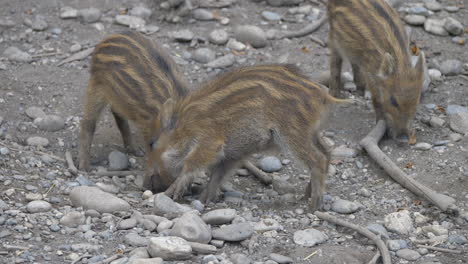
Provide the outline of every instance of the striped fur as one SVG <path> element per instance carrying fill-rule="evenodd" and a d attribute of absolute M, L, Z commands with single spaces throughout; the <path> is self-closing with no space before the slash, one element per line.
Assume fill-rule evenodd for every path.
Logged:
<path fill-rule="evenodd" d="M 328 0 L 328 12 L 330 24 L 329 42 L 331 51 L 330 62 L 331 73 L 330 86 L 333 95 L 338 96 L 341 88 L 340 72 L 343 59 L 348 59 L 352 66 L 356 84 L 360 93 L 364 94 L 365 87 L 370 90 L 377 118 L 386 120 L 389 131 L 393 136 L 404 136 L 409 134 L 421 93 L 423 80 L 424 56 L 422 52 L 414 68 L 411 63 L 411 56 L 409 48 L 409 40 L 404 27 L 396 11 L 383 0 Z"/>
<path fill-rule="evenodd" d="M 206 202 L 212 199 L 225 175 L 230 175 L 229 171 L 237 167 L 236 165 L 250 154 L 267 149 L 274 144 L 289 152 L 305 165 L 311 171 L 311 181 L 307 188 L 307 197 L 311 199 L 313 209 L 318 207 L 323 190 L 328 163 L 328 153 L 320 143 L 319 135 L 320 121 L 334 99 L 317 84 L 307 79 L 292 65 L 264 65 L 241 68 L 224 74 L 205 84 L 177 102 L 170 100 L 166 102 L 154 126 L 161 134 L 148 157 L 147 175 L 159 178 L 152 181 L 161 183 L 160 189 L 165 189 L 170 185 L 166 193 L 175 198 L 180 197 L 189 186 L 193 179 L 206 172 L 210 175 L 210 181 L 201 199 Z"/>
<path fill-rule="evenodd" d="M 131 138 L 128 120 L 132 121 L 136 124 L 143 136 L 146 143 L 149 139 L 150 121 L 156 116 L 163 103 L 169 98 L 177 98 L 185 95 L 188 91 L 188 84 L 178 70 L 170 55 L 155 43 L 136 32 L 124 32 L 124 33 L 112 35 L 100 42 L 96 47 L 93 53 L 91 63 L 91 75 L 86 93 L 83 117 L 81 121 L 80 139 L 79 168 L 89 170 L 90 148 L 97 121 L 100 113 L 106 105 L 110 105 L 118 127 L 122 135 L 125 147 L 134 153 L 138 152 L 134 142 Z"/>

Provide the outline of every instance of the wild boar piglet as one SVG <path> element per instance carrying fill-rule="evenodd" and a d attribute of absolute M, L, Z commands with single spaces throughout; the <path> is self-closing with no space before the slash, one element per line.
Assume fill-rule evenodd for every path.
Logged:
<path fill-rule="evenodd" d="M 320 205 L 329 162 L 328 153 L 320 138 L 320 126 L 330 104 L 341 101 L 330 96 L 322 87 L 306 78 L 294 65 L 263 65 L 240 68 L 224 74 L 208 82 L 178 101 L 167 100 L 153 126 L 156 131 L 160 131 L 154 139 L 148 158 L 147 170 L 147 178 L 161 185 L 158 189 L 167 189 L 166 194 L 175 199 L 180 198 L 189 187 L 196 177 L 202 177 L 205 172 L 210 178 L 207 186 L 202 193 L 200 201 L 207 203 L 215 197 L 219 186 L 226 177 L 232 175 L 232 171 L 240 162 L 251 154 L 265 150 L 275 145 L 288 152 L 310 171 L 310 180 L 306 189 L 306 197 L 310 199 L 311 208 L 316 210 Z"/>
<path fill-rule="evenodd" d="M 328 12 L 330 27 L 329 37 L 331 78 L 330 79 L 330 88 L 333 96 L 339 97 L 342 84 L 340 78 L 343 59 L 347 60 L 351 63 L 355 82 L 358 90 L 362 96 L 366 87 L 371 93 L 377 120 L 385 119 L 387 126 L 387 132 L 395 139 L 402 142 L 407 142 L 412 132 L 412 124 L 420 98 L 423 84 L 423 77 L 425 65 L 424 53 L 421 51 L 414 66 L 412 63 L 408 36 L 397 12 L 383 0 L 328 0 Z"/>

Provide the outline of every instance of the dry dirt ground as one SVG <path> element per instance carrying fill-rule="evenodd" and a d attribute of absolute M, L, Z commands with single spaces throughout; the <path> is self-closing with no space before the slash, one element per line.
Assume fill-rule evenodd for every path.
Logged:
<path fill-rule="evenodd" d="M 5 67 L 0 70 L 0 121 L 0 147 L 8 147 L 10 154 L 0 156 L 0 198 L 13 209 L 25 212 L 27 185 L 36 186 L 36 192 L 60 199 L 52 205 L 57 211 L 71 205 L 65 188 L 51 188 L 53 180 L 44 178 L 51 171 L 57 171 L 62 184 L 74 179 L 66 174 L 66 165 L 61 162 L 44 163 L 40 161 L 41 155 L 30 151 L 37 150 L 63 158 L 66 150 L 77 156 L 79 120 L 82 114 L 82 99 L 89 76 L 89 58 L 58 66 L 57 62 L 69 56 L 70 47 L 77 42 L 85 48 L 94 45 L 106 36 L 127 28 L 101 19 L 104 29 L 99 31 L 91 24 L 80 23 L 78 19 L 59 19 L 60 8 L 67 5 L 78 9 L 95 7 L 101 10 L 104 18 L 113 18 L 121 8 L 130 8 L 142 2 L 154 11 L 147 23 L 156 25 L 161 29 L 148 37 L 165 46 L 175 56 L 179 56 L 180 67 L 195 88 L 199 82 L 212 77 L 217 71 L 207 70 L 203 65 L 182 57 L 200 47 L 209 47 L 219 55 L 231 53 L 224 45 L 214 45 L 203 41 L 213 29 L 223 28 L 231 35 L 234 27 L 240 24 L 256 25 L 264 29 L 299 29 L 306 23 L 265 21 L 260 14 L 264 9 L 285 15 L 289 7 L 272 7 L 263 2 L 240 0 L 230 7 L 218 9 L 219 14 L 230 19 L 229 25 L 222 25 L 217 21 L 198 21 L 185 18 L 177 25 L 160 20 L 164 12 L 155 1 L 85 0 L 28 0 L 16 1 L 0 0 L 0 18 L 9 18 L 16 23 L 12 28 L 0 28 L 0 54 L 8 47 L 15 46 L 33 55 L 56 52 L 61 54 L 36 58 L 30 63 L 12 62 L 4 58 L 0 61 Z M 241 212 L 250 211 L 256 218 L 277 217 L 284 227 L 275 238 L 261 236 L 256 238 L 258 244 L 250 253 L 248 243 L 228 243 L 217 254 L 246 253 L 252 261 L 265 261 L 270 253 L 274 252 L 291 257 L 297 263 L 365 263 L 373 256 L 375 249 L 370 241 L 350 230 L 330 225 L 316 227 L 329 235 L 329 240 L 312 248 L 301 247 L 292 241 L 294 231 L 307 228 L 298 221 L 291 220 L 303 217 L 294 210 L 301 208 L 308 214 L 307 203 L 269 194 L 273 187 L 261 185 L 253 176 L 243 177 L 236 176 L 232 181 L 233 187 L 246 195 L 241 203 L 216 203 L 209 208 L 229 207 Z M 450 233 L 468 237 L 467 219 L 447 215 L 409 192 L 389 178 L 362 150 L 356 157 L 335 162 L 336 173 L 328 178 L 327 187 L 329 196 L 361 203 L 365 207 L 351 215 L 337 215 L 352 222 L 365 226 L 372 223 L 383 223 L 384 216 L 401 209 L 408 209 L 411 213 L 418 212 L 430 218 L 429 224 L 445 222 Z M 468 211 L 468 139 L 465 135 L 461 141 L 453 142 L 425 151 L 416 150 L 411 146 L 396 145 L 394 141 L 384 140 L 380 146 L 399 167 L 423 184 L 439 192 L 447 194 L 456 199 L 460 209 Z M 448 125 L 449 117 L 443 110 L 450 104 L 468 106 L 468 80 L 460 74 L 430 83 L 431 91 L 424 95 L 415 122 L 418 142 L 434 143 L 447 140 L 452 132 Z M 31 247 L 28 254 L 34 256 L 34 262 L 20 251 L 4 251 L 0 257 L 0 263 L 30 262 L 41 263 L 70 263 L 65 252 L 62 256 L 56 253 L 60 245 L 86 242 L 86 239 L 61 232 L 51 233 L 46 226 L 37 225 L 24 229 L 0 223 L 0 230 L 11 230 L 11 235 L 1 238 L 0 246 L 7 244 Z M 259 64 L 281 60 L 298 65 L 309 75 L 328 68 L 328 50 L 306 37 L 268 41 L 268 47 L 237 53 L 235 66 Z M 373 111 L 369 102 L 334 108 L 326 128 L 336 146 L 344 145 L 359 150 L 358 143 L 370 130 L 374 123 Z M 449 59 L 457 59 L 468 64 L 468 52 L 466 46 L 453 43 L 450 36 L 442 37 L 429 34 L 421 27 L 412 27 L 412 40 L 425 52 L 429 68 L 436 68 L 436 63 Z M 107 156 L 113 149 L 122 150 L 121 139 L 111 116 L 107 110 L 98 125 L 92 150 L 92 165 L 107 167 Z M 55 114 L 67 120 L 65 128 L 55 132 L 39 130 L 25 113 L 26 108 L 37 106 L 48 114 Z M 467 244 L 452 244 L 453 248 L 466 251 L 462 254 L 430 252 L 416 261 L 407 261 L 393 254 L 394 263 L 468 263 Z M 301 194 L 305 182 L 302 170 L 295 168 L 294 160 L 275 175 L 285 176 L 298 189 L 297 196 Z M 99 255 L 112 255 L 123 241 L 124 233 L 117 232 L 110 239 L 98 241 L 104 246 Z M 170 34 L 180 29 L 190 29 L 200 40 L 195 46 L 174 41 Z M 36 15 L 44 16 L 49 25 L 45 31 L 32 31 L 23 23 L 24 19 Z M 131 206 L 143 212 L 150 212 L 151 208 L 142 205 L 137 189 L 130 187 L 120 195 L 136 194 Z M 33 136 L 45 137 L 51 142 L 48 147 L 38 149 L 27 146 L 26 139 Z M 449 14 L 468 27 L 468 10 L 462 8 L 459 12 Z M 445 125 L 433 128 L 424 121 L 433 116 L 445 119 Z M 399 235 L 391 232 L 391 239 L 406 239 L 409 249 L 418 249 L 410 239 L 411 235 Z M 325 41 L 329 29 L 326 24 L 312 35 Z M 132 164 L 134 170 L 142 167 L 143 158 L 133 157 L 136 162 Z M 110 178 L 102 179 L 89 175 L 90 180 L 111 182 Z M 15 218 L 13 214 L 7 214 L 0 208 L 0 217 Z M 459 4 L 459 1 L 443 0 L 442 5 Z M 39 241 L 25 237 L 30 233 L 43 239 Z M 319 249 L 318 254 L 304 261 L 304 257 Z M 202 257 L 194 257 L 188 263 L 200 263 Z M 367 189 L 371 195 L 365 196 L 359 194 L 362 188 Z M 61 33 L 57 35 L 52 33 L 52 28 L 61 28 Z M 427 104 L 435 104 L 440 108 L 428 109 Z M 15 194 L 7 194 L 7 189 L 16 189 Z M 324 12 L 324 5 L 314 6 Z M 347 96 L 358 96 L 352 92 L 347 92 Z M 443 17 L 449 15 L 445 12 L 437 16 Z M 30 157 L 36 157 L 34 164 Z M 411 162 L 411 168 L 404 168 Z"/>

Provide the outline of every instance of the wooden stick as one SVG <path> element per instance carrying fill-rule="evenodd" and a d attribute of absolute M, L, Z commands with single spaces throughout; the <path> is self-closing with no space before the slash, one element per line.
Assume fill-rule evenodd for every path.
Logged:
<path fill-rule="evenodd" d="M 367 264 L 376 264 L 378 260 L 380 257 L 381 256 L 379 251 L 377 251 L 375 255 L 373 257 Z"/>
<path fill-rule="evenodd" d="M 59 66 L 60 66 L 66 63 L 73 62 L 71 61 L 81 60 L 91 55 L 94 50 L 94 46 L 90 48 L 86 49 L 76 53 L 63 60 L 56 65 Z"/>
<path fill-rule="evenodd" d="M 45 53 L 34 55 L 32 55 L 32 58 L 36 58 L 43 57 L 52 56 L 64 54 L 61 52 L 53 52 L 51 53 Z"/>
<path fill-rule="evenodd" d="M 65 154 L 66 161 L 68 166 L 68 170 L 72 175 L 76 176 L 78 174 L 78 170 L 74 164 L 72 156 L 70 151 L 67 150 Z"/>
<path fill-rule="evenodd" d="M 382 256 L 383 264 L 391 264 L 391 259 L 390 254 L 383 240 L 381 240 L 379 236 L 376 235 L 367 229 L 345 221 L 337 218 L 329 214 L 318 211 L 317 210 L 314 214 L 319 218 L 338 225 L 342 226 L 347 227 L 354 230 L 372 240 L 376 245 L 379 248 L 381 256 Z"/>
<path fill-rule="evenodd" d="M 319 19 L 299 30 L 298 31 L 286 32 L 278 36 L 279 39 L 286 38 L 296 38 L 305 36 L 314 32 L 320 28 L 327 20 L 327 16 L 325 15 Z"/>
<path fill-rule="evenodd" d="M 144 173 L 143 171 L 99 171 L 92 174 L 95 174 L 97 176 L 121 176 L 136 175 Z"/>
<path fill-rule="evenodd" d="M 96 263 L 97 264 L 107 264 L 123 256 L 122 254 L 116 254 L 112 256 Z"/>
<path fill-rule="evenodd" d="M 327 45 L 326 43 L 317 37 L 313 36 L 308 37 L 312 40 L 310 41 L 312 41 L 318 44 L 323 47 L 326 47 Z"/>
<path fill-rule="evenodd" d="M 432 250 L 441 252 L 450 253 L 460 254 L 463 252 L 460 250 L 454 250 L 443 248 L 431 246 L 421 245 L 417 245 L 417 247 L 422 248 L 424 248 Z"/>
<path fill-rule="evenodd" d="M 361 140 L 360 144 L 367 152 L 371 158 L 375 161 L 398 183 L 418 196 L 423 198 L 429 201 L 438 207 L 443 211 L 456 215 L 458 214 L 458 209 L 455 204 L 455 200 L 451 197 L 438 193 L 431 189 L 421 184 L 408 176 L 397 166 L 393 162 L 389 157 L 382 152 L 378 145 L 378 143 L 385 133 L 386 127 L 386 121 L 380 120 L 364 139 Z"/>
<path fill-rule="evenodd" d="M 30 249 L 27 247 L 13 245 L 3 244 L 4 249 L 11 251 L 14 250 L 22 250 L 24 251 Z"/>
<path fill-rule="evenodd" d="M 271 184 L 272 182 L 272 177 L 271 177 L 249 161 L 244 161 L 242 164 L 242 166 L 248 170 L 255 176 L 263 183 L 267 185 Z"/>

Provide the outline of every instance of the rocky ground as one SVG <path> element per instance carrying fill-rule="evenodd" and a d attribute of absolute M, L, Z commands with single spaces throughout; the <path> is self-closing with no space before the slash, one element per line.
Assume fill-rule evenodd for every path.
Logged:
<path fill-rule="evenodd" d="M 298 0 L 207 0 L 191 1 L 200 6 L 184 17 L 184 6 L 175 7 L 150 0 L 110 0 L 104 1 L 76 0 L 0 1 L 0 263 L 162 263 L 216 263 L 367 263 L 377 250 L 370 240 L 351 230 L 320 220 L 308 210 L 307 202 L 299 200 L 309 176 L 286 155 L 271 152 L 257 155 L 252 160 L 273 176 L 273 185 L 265 186 L 243 169 L 223 188 L 224 194 L 220 202 L 205 207 L 191 196 L 176 204 L 164 195 L 138 191 L 142 175 L 116 176 L 98 176 L 110 169 L 142 170 L 143 159 L 123 154 L 120 136 L 110 115 L 106 112 L 99 123 L 92 150 L 95 172 L 73 175 L 65 162 L 66 150 L 76 157 L 83 94 L 88 80 L 89 56 L 92 47 L 107 35 L 130 28 L 142 32 L 168 49 L 193 86 L 230 67 L 271 62 L 294 62 L 310 75 L 328 69 L 327 24 L 311 35 L 295 38 L 282 38 L 286 32 L 298 30 L 320 19 L 326 9 L 316 1 Z M 430 188 L 455 198 L 461 211 L 459 216 L 448 215 L 406 190 L 387 176 L 359 147 L 358 143 L 370 130 L 374 123 L 372 109 L 368 98 L 359 98 L 362 103 L 334 109 L 325 134 L 333 148 L 333 159 L 327 184 L 324 208 L 331 214 L 369 229 L 386 241 L 394 263 L 468 263 L 468 233 L 468 54 L 463 34 L 468 26 L 468 11 L 460 0 L 417 0 L 396 7 L 410 30 L 412 40 L 426 55 L 429 71 L 425 91 L 415 122 L 418 143 L 412 146 L 401 146 L 387 140 L 380 147 L 408 174 Z M 357 97 L 351 74 L 345 74 L 348 97 Z M 437 246 L 444 249 L 461 250 L 461 254 L 429 250 L 419 245 Z M 201 188 L 196 184 L 194 194 Z"/>

